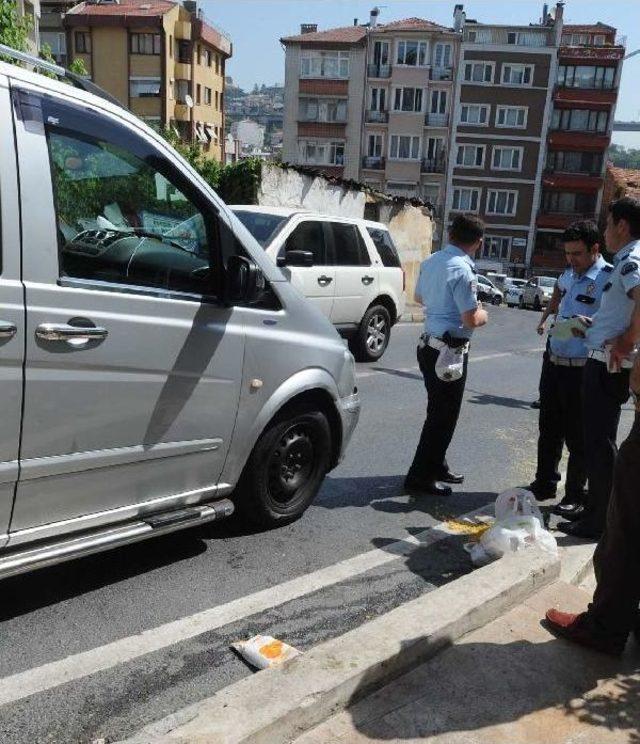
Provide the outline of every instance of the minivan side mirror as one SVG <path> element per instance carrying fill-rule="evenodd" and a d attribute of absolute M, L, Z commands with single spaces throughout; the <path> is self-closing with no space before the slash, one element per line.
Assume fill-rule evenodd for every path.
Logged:
<path fill-rule="evenodd" d="M 277 265 L 280 267 L 287 266 L 310 267 L 314 266 L 314 257 L 313 252 L 301 250 L 290 250 L 277 257 Z"/>
<path fill-rule="evenodd" d="M 226 299 L 229 304 L 242 303 L 250 304 L 256 302 L 265 290 L 266 285 L 265 278 L 261 270 L 252 261 L 245 257 L 237 255 L 231 255 L 228 260 L 226 273 L 227 281 Z"/>

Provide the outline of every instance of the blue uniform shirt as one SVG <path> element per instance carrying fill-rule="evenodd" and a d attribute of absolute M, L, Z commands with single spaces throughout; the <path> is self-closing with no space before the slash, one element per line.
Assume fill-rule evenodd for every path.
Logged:
<path fill-rule="evenodd" d="M 640 240 L 634 240 L 615 254 L 613 270 L 609 274 L 609 280 L 604 286 L 600 308 L 593 318 L 593 324 L 586 334 L 586 345 L 589 350 L 604 349 L 605 342 L 622 334 L 628 327 L 630 323 L 634 304 L 628 293 L 640 284 Z"/>
<path fill-rule="evenodd" d="M 558 319 L 566 319 L 579 315 L 592 317 L 599 309 L 604 287 L 609 280 L 612 267 L 600 256 L 591 268 L 581 275 L 569 267 L 559 278 L 557 284 L 562 296 L 558 312 Z M 561 357 L 574 358 L 585 358 L 589 355 L 584 339 L 575 337 L 567 340 L 560 340 L 551 335 L 550 342 L 550 349 L 552 353 Z"/>
<path fill-rule="evenodd" d="M 426 309 L 425 331 L 428 335 L 440 338 L 448 331 L 450 335 L 459 338 L 471 338 L 472 330 L 463 327 L 461 314 L 477 309 L 477 279 L 472 259 L 458 247 L 448 244 L 422 262 L 416 288 Z"/>

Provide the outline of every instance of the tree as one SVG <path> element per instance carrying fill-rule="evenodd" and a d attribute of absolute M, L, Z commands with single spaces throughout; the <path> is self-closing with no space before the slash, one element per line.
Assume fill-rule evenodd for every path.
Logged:
<path fill-rule="evenodd" d="M 16 0 L 3 0 L 0 3 L 0 43 L 10 47 L 19 51 L 26 51 L 28 47 L 28 42 L 29 36 L 32 26 L 30 17 L 26 16 L 21 16 L 18 11 Z"/>
<path fill-rule="evenodd" d="M 609 148 L 607 155 L 613 164 L 618 167 L 633 169 L 640 169 L 640 149 L 628 148 L 618 145 L 612 144 Z"/>

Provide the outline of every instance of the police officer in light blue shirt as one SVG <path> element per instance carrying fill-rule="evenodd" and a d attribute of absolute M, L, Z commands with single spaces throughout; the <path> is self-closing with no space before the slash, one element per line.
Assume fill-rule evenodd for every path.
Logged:
<path fill-rule="evenodd" d="M 464 478 L 450 470 L 445 456 L 458 420 L 466 379 L 469 340 L 474 329 L 487 323 L 487 313 L 477 301 L 477 278 L 472 259 L 482 244 L 484 225 L 477 217 L 459 215 L 453 220 L 449 233 L 449 243 L 422 263 L 415 291 L 415 300 L 425 306 L 425 326 L 417 352 L 418 362 L 423 375 L 428 395 L 427 415 L 416 452 L 405 482 L 405 488 L 409 491 L 433 495 L 450 495 L 451 487 L 442 484 L 461 483 Z"/>
<path fill-rule="evenodd" d="M 579 520 L 558 524 L 558 529 L 576 537 L 598 539 L 604 528 L 611 487 L 616 448 L 617 431 L 622 406 L 629 397 L 629 373 L 632 366 L 635 348 L 640 341 L 640 201 L 629 196 L 610 203 L 605 236 L 607 248 L 614 256 L 614 265 L 603 288 L 601 306 L 592 319 L 584 318 L 588 358 L 585 366 L 583 391 L 585 436 L 585 454 L 588 478 L 588 497 L 586 509 Z"/>
<path fill-rule="evenodd" d="M 552 511 L 566 518 L 578 518 L 585 507 L 587 479 L 584 446 L 582 389 L 583 375 L 588 353 L 584 339 L 577 337 L 562 338 L 554 336 L 552 332 L 544 358 L 540 382 L 540 405 L 537 471 L 530 489 L 539 500 L 554 498 L 560 477 L 559 466 L 564 442 L 569 453 L 564 499 Z M 558 279 L 551 299 L 538 326 L 538 331 L 543 334 L 546 318 L 554 313 L 558 321 L 567 320 L 576 316 L 591 317 L 597 311 L 611 268 L 600 255 L 601 238 L 597 225 L 590 221 L 577 221 L 564 231 L 562 239 L 565 254 L 569 267 Z"/>

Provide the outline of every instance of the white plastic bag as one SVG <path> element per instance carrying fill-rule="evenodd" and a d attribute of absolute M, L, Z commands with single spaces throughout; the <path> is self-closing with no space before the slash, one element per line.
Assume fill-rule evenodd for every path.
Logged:
<path fill-rule="evenodd" d="M 282 663 L 302 653 L 293 647 L 271 636 L 257 635 L 245 641 L 238 641 L 231 644 L 231 647 L 253 666 L 259 669 L 265 669 Z"/>
<path fill-rule="evenodd" d="M 435 366 L 435 371 L 438 378 L 443 381 L 450 382 L 458 380 L 462 378 L 464 370 L 464 354 L 462 348 L 456 349 L 447 346 L 443 346 L 440 350 Z"/>
<path fill-rule="evenodd" d="M 535 498 L 531 491 L 521 488 L 514 488 L 503 492 L 496 497 L 495 508 L 496 521 L 500 522 L 514 516 L 534 516 L 539 519 L 540 524 L 545 524 L 542 515 L 535 501 Z"/>

